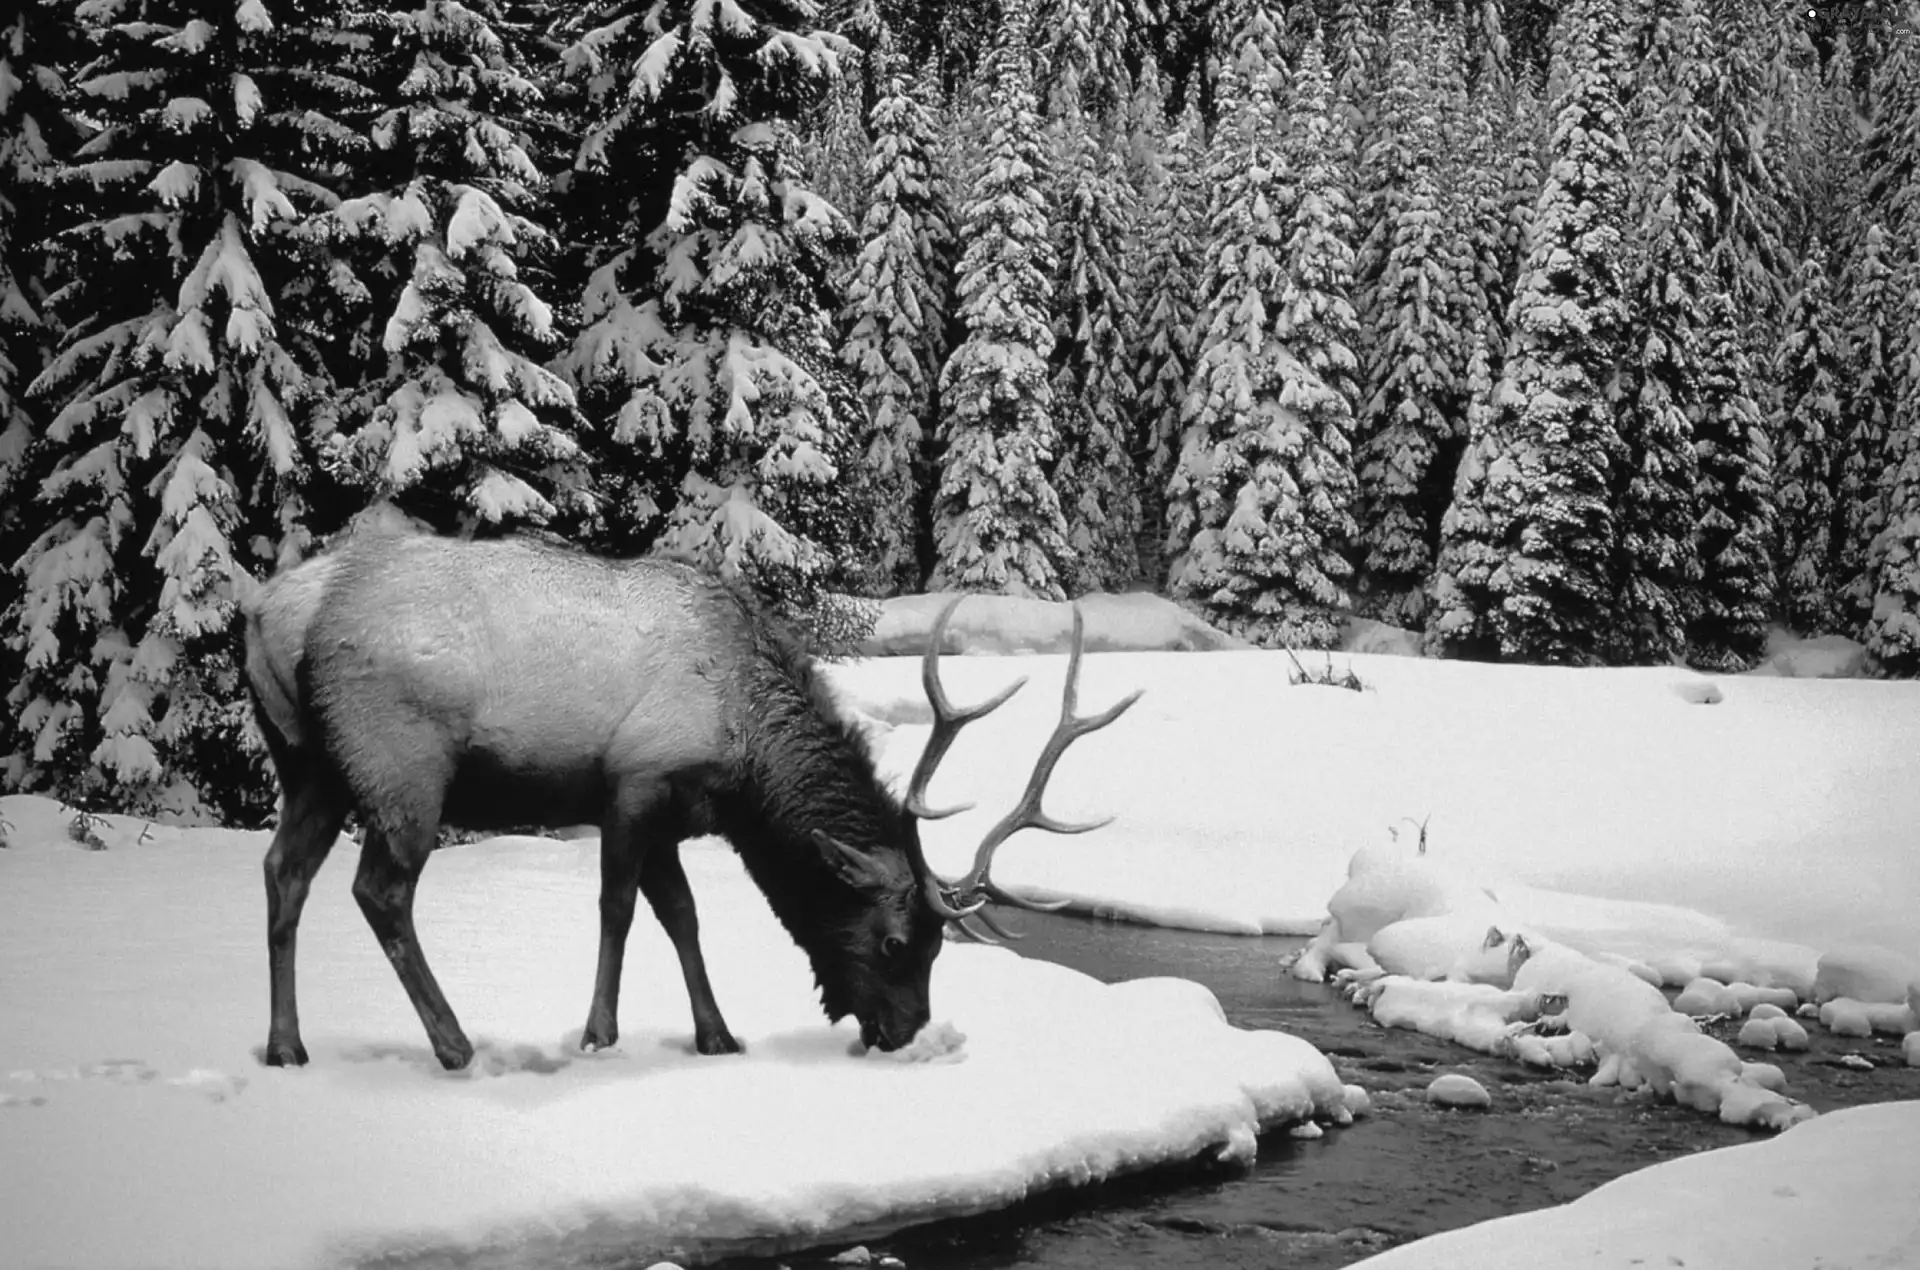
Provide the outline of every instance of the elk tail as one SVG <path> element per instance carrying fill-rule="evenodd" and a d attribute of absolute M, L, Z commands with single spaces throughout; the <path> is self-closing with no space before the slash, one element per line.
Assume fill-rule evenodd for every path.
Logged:
<path fill-rule="evenodd" d="M 303 750 L 310 743 L 300 685 L 307 635 L 333 572 L 333 561 L 319 557 L 278 575 L 271 582 L 241 588 L 241 663 L 260 727 L 275 752 Z"/>

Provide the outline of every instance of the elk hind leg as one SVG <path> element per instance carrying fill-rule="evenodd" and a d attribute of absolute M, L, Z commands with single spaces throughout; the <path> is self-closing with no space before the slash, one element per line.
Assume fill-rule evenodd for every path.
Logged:
<path fill-rule="evenodd" d="M 427 1033 L 436 1057 L 446 1070 L 461 1070 L 470 1063 L 474 1051 L 428 966 L 415 931 L 412 910 L 417 881 L 436 840 L 437 828 L 432 819 L 415 819 L 389 828 L 369 825 L 353 890 L 360 908 L 403 985 Z"/>
<path fill-rule="evenodd" d="M 678 836 L 654 844 L 645 854 L 640 873 L 640 887 L 676 950 L 689 996 L 695 1028 L 695 1048 L 700 1055 L 738 1054 L 743 1048 L 726 1026 L 710 984 L 698 938 L 698 919 L 693 896 L 679 857 Z"/>
<path fill-rule="evenodd" d="M 267 904 L 270 987 L 270 1029 L 262 1060 L 269 1066 L 304 1065 L 309 1059 L 301 1039 L 295 985 L 297 930 L 312 880 L 335 843 L 346 814 L 345 801 L 323 774 L 291 758 L 280 766 L 284 793 L 280 820 L 263 864 Z"/>

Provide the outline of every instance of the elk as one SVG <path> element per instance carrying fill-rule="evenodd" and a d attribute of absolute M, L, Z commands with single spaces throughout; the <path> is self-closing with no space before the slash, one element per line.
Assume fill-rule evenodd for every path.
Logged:
<path fill-rule="evenodd" d="M 785 929 L 809 959 L 827 1019 L 856 1018 L 863 1043 L 887 1051 L 906 1045 L 930 1018 L 929 976 L 947 926 L 978 940 L 1006 932 L 986 905 L 1054 909 L 1004 891 L 989 875 L 996 848 L 1023 827 L 1078 834 L 1108 823 L 1066 824 L 1044 813 L 1040 800 L 1054 766 L 1071 741 L 1114 722 L 1140 694 L 1085 718 L 1075 713 L 1083 630 L 1077 606 L 1061 716 L 1017 805 L 985 834 L 968 874 L 952 880 L 928 867 L 918 823 L 965 809 L 928 807 L 927 785 L 961 729 L 1006 702 L 1024 678 L 977 706 L 955 709 L 939 683 L 938 651 L 958 596 L 939 615 L 921 667 L 935 726 L 902 800 L 880 780 L 861 732 L 838 710 L 803 646 L 740 590 L 687 566 L 654 559 L 610 560 L 530 538 L 453 540 L 420 533 L 361 529 L 327 551 L 282 571 L 244 600 L 245 677 L 282 791 L 281 817 L 265 859 L 270 985 L 269 1066 L 305 1064 L 295 993 L 296 933 L 310 884 L 352 812 L 365 829 L 352 893 L 419 1015 L 437 1059 L 449 1071 L 466 1067 L 474 1052 L 424 958 L 411 915 L 416 885 L 443 825 L 481 831 L 598 823 L 602 835 L 598 962 L 582 1047 L 614 1045 L 625 942 L 640 893 L 672 940 L 690 1000 L 698 1053 L 738 1053 L 708 980 L 679 842 L 709 832 L 727 837 Z"/>

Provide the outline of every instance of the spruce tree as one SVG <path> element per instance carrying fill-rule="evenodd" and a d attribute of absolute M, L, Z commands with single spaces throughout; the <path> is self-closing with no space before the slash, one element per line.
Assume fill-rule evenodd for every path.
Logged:
<path fill-rule="evenodd" d="M 1075 563 L 1059 498 L 1046 475 L 1060 449 L 1050 384 L 1052 281 L 1056 264 L 1044 192 L 1046 168 L 1029 51 L 1030 15 L 1026 0 L 1010 0 L 990 61 L 986 165 L 962 211 L 956 291 L 965 335 L 942 370 L 941 473 L 934 509 L 936 563 L 930 586 L 1061 599 Z"/>
<path fill-rule="evenodd" d="M 1248 39 L 1240 44 L 1235 58 L 1219 67 L 1214 90 L 1220 118 L 1206 149 L 1203 183 L 1210 193 L 1206 227 L 1207 253 L 1197 313 L 1198 347 L 1184 407 L 1181 448 L 1167 492 L 1169 588 L 1174 597 L 1216 617 L 1236 607 L 1225 537 L 1238 483 L 1245 480 L 1247 461 L 1238 452 L 1278 419 L 1269 380 L 1282 352 L 1272 334 L 1272 319 L 1285 285 L 1287 226 L 1282 218 L 1297 196 L 1277 141 L 1281 119 L 1277 41 L 1257 37 L 1278 32 L 1271 13 L 1258 2 L 1250 6 Z"/>
<path fill-rule="evenodd" d="M 1628 465 L 1619 475 L 1617 506 L 1618 658 L 1635 663 L 1666 663 L 1682 658 L 1700 601 L 1701 561 L 1694 537 L 1704 509 L 1695 502 L 1699 492 L 1721 487 L 1702 484 L 1692 429 L 1703 414 L 1704 334 L 1696 325 L 1709 296 L 1716 292 L 1708 261 L 1715 219 L 1710 183 L 1712 162 L 1702 95 L 1711 74 L 1711 48 L 1705 17 L 1695 0 L 1678 0 L 1656 20 L 1635 103 L 1640 167 L 1636 170 L 1629 222 L 1639 226 L 1627 327 L 1619 423 Z"/>
<path fill-rule="evenodd" d="M 1201 232 L 1205 206 L 1194 158 L 1204 139 L 1197 109 L 1187 107 L 1160 147 L 1160 177 L 1151 190 L 1137 240 L 1136 256 L 1143 315 L 1137 338 L 1136 375 L 1139 414 L 1135 437 L 1141 448 L 1137 461 L 1143 525 L 1140 565 L 1144 577 L 1164 579 L 1166 564 L 1163 543 L 1166 527 L 1167 491 L 1180 452 L 1182 411 L 1197 353 L 1196 308 L 1203 263 Z"/>
<path fill-rule="evenodd" d="M 785 602 L 803 607 L 861 552 L 852 546 L 877 517 L 850 500 L 857 407 L 832 358 L 830 260 L 851 243 L 851 226 L 804 180 L 793 122 L 818 105 L 838 66 L 831 41 L 813 28 L 814 6 L 802 0 L 768 0 L 748 8 L 678 1 L 602 0 L 579 15 L 563 62 L 582 83 L 587 123 L 570 176 L 568 230 L 588 245 L 590 274 L 578 303 L 582 327 L 559 364 L 580 395 L 595 455 L 606 545 L 625 552 L 652 548 L 750 581 Z"/>
<path fill-rule="evenodd" d="M 42 403 L 29 399 L 28 386 L 49 357 L 57 336 L 47 298 L 50 282 L 47 242 L 64 224 L 50 179 L 82 139 L 84 129 L 74 115 L 64 68 L 73 64 L 79 33 L 66 9 L 45 5 L 22 5 L 13 17 L 0 23 L 0 684 L 15 685 L 23 681 L 25 648 L 4 635 L 15 626 L 23 579 L 11 568 L 41 527 L 34 500 L 38 477 L 54 457 L 47 446 L 35 444 L 45 434 L 47 415 Z M 23 773 L 13 733 L 14 711 L 0 695 L 0 790 L 15 786 Z"/>
<path fill-rule="evenodd" d="M 1881 309 L 1882 336 L 1891 355 L 1885 475 L 1881 502 L 1882 521 L 1868 551 L 1874 597 L 1864 636 L 1870 653 L 1883 671 L 1900 676 L 1920 676 L 1920 6 L 1910 5 L 1890 35 L 1890 46 L 1875 79 L 1874 127 L 1866 146 L 1871 204 L 1886 226 L 1890 254 L 1889 303 Z"/>
<path fill-rule="evenodd" d="M 1057 81 L 1052 111 L 1054 238 L 1058 270 L 1054 282 L 1055 337 L 1052 394 L 1059 451 L 1050 477 L 1065 516 L 1075 563 L 1065 583 L 1070 593 L 1123 590 L 1136 577 L 1139 512 L 1132 459 L 1136 387 L 1127 356 L 1134 343 L 1134 290 L 1125 249 L 1136 216 L 1123 150 L 1116 137 L 1081 110 L 1079 87 L 1082 69 L 1068 64 Z M 1085 24 L 1083 0 L 1068 0 L 1058 15 L 1065 30 Z"/>
<path fill-rule="evenodd" d="M 1799 266 L 1792 287 L 1773 377 L 1782 389 L 1779 451 L 1776 462 L 1778 527 L 1774 560 L 1780 584 L 1780 604 L 1788 624 L 1804 634 L 1834 630 L 1840 613 L 1834 587 L 1834 534 L 1837 506 L 1835 484 L 1840 462 L 1839 444 L 1844 434 L 1843 403 L 1847 371 L 1832 284 L 1824 254 L 1816 250 Z"/>
<path fill-rule="evenodd" d="M 863 78 L 871 73 L 878 86 L 891 77 L 883 72 L 868 72 L 866 63 L 890 57 L 885 42 L 879 48 L 854 58 L 855 66 L 844 66 L 825 94 L 823 102 L 812 111 L 803 131 L 798 163 L 810 187 L 853 224 L 864 225 L 871 193 L 870 172 L 873 145 L 878 140 L 879 124 L 863 107 Z"/>
<path fill-rule="evenodd" d="M 1376 92 L 1386 45 L 1372 18 L 1373 0 L 1334 0 L 1328 23 L 1327 50 L 1330 72 L 1334 79 L 1336 105 L 1345 118 L 1345 134 L 1350 144 L 1366 148 L 1374 139 Z"/>
<path fill-rule="evenodd" d="M 13 781 L 88 806 L 207 812 L 251 822 L 272 806 L 232 653 L 236 588 L 304 544 L 308 528 L 301 492 L 311 468 L 313 407 L 331 388 L 297 301 L 304 292 L 326 289 L 330 264 L 288 231 L 330 198 L 320 182 L 342 154 L 321 74 L 338 54 L 337 31 L 305 28 L 262 5 L 106 0 L 86 8 L 93 58 L 73 75 L 82 114 L 100 127 L 54 178 L 73 199 L 77 222 L 58 236 L 51 308 L 61 336 L 56 354 L 32 387 L 52 413 L 44 438 L 52 458 L 34 492 L 37 531 L 16 566 L 25 592 L 7 614 L 7 641 L 23 651 L 25 673 L 6 698 L 14 724 Z"/>
<path fill-rule="evenodd" d="M 522 68 L 525 57 L 507 41 L 506 14 L 495 0 L 430 0 L 417 10 L 359 11 L 349 25 L 366 39 L 350 68 L 368 92 L 358 116 L 369 143 L 363 187 L 327 218 L 345 244 L 365 253 L 372 333 L 386 355 L 384 368 L 354 387 L 341 412 L 346 423 L 331 459 L 344 479 L 447 530 L 546 522 L 562 511 L 584 512 L 587 492 L 577 440 L 572 387 L 544 366 L 558 344 L 552 303 L 530 285 L 529 267 L 550 245 L 551 232 L 541 222 L 546 181 L 530 155 L 529 131 L 540 125 L 541 93 Z"/>
<path fill-rule="evenodd" d="M 1299 191 L 1291 222 L 1286 286 L 1274 329 L 1293 359 L 1283 369 L 1282 408 L 1297 416 L 1299 443 L 1284 447 L 1299 505 L 1297 521 L 1284 499 L 1285 514 L 1269 519 L 1287 525 L 1280 544 L 1295 599 L 1288 611 L 1301 643 L 1337 641 L 1342 610 L 1348 606 L 1349 553 L 1357 532 L 1352 510 L 1358 494 L 1353 455 L 1355 409 L 1359 394 L 1358 319 L 1354 306 L 1356 226 L 1343 120 L 1336 108 L 1322 43 L 1316 34 L 1302 51 L 1295 75 L 1291 122 L 1285 136 Z"/>
<path fill-rule="evenodd" d="M 1437 164 L 1443 147 L 1437 98 L 1421 50 L 1439 39 L 1431 23 L 1416 20 L 1409 3 L 1396 4 L 1390 36 L 1381 141 L 1369 155 L 1372 173 L 1395 184 L 1374 190 L 1372 201 L 1383 217 L 1372 229 L 1367 249 L 1376 259 L 1363 307 L 1369 328 L 1358 427 L 1362 575 L 1372 615 L 1392 624 L 1412 626 L 1420 622 L 1433 555 L 1426 504 L 1430 471 L 1456 426 L 1451 415 L 1466 349 L 1453 323 L 1463 270 L 1443 212 Z M 1399 151 L 1393 159 L 1385 157 L 1388 145 Z"/>
<path fill-rule="evenodd" d="M 1772 321 L 1790 272 L 1784 238 L 1786 223 L 1771 117 L 1781 93 L 1770 72 L 1770 55 L 1781 25 L 1779 6 L 1766 0 L 1704 0 L 1712 6 L 1716 37 L 1710 72 L 1699 92 L 1714 166 L 1711 182 L 1715 207 L 1714 264 L 1721 282 L 1752 323 Z"/>
<path fill-rule="evenodd" d="M 1704 575 L 1687 633 L 1689 662 L 1716 670 L 1745 670 L 1763 657 L 1777 597 L 1771 547 L 1777 533 L 1771 441 L 1752 387 L 1757 381 L 1745 351 L 1746 329 L 1727 294 L 1717 290 L 1708 297 L 1702 315 L 1700 403 L 1693 432 L 1698 451 L 1698 552 Z"/>
<path fill-rule="evenodd" d="M 1261 37 L 1271 15 L 1256 5 L 1238 42 L 1240 64 L 1220 77 L 1224 117 L 1209 163 L 1220 175 L 1210 216 L 1217 243 L 1203 310 L 1208 326 L 1190 392 L 1187 435 L 1173 487 L 1174 595 L 1198 606 L 1212 622 L 1264 645 L 1328 647 L 1338 638 L 1350 567 L 1344 555 L 1354 531 L 1351 508 L 1355 493 L 1351 446 L 1357 363 L 1351 347 L 1358 326 L 1351 304 L 1353 218 L 1330 76 L 1319 40 L 1310 41 L 1297 70 L 1291 122 L 1273 141 L 1283 72 L 1262 54 L 1278 43 Z"/>
<path fill-rule="evenodd" d="M 1850 364 L 1839 497 L 1845 520 L 1836 535 L 1837 574 L 1849 627 L 1871 642 L 1871 626 L 1879 621 L 1882 601 L 1881 568 L 1894 509 L 1890 503 L 1905 455 L 1899 408 L 1908 347 L 1906 324 L 1911 315 L 1902 274 L 1915 253 L 1920 217 L 1905 198 L 1916 161 L 1911 140 L 1916 112 L 1920 110 L 1920 16 L 1909 4 L 1903 18 L 1888 31 L 1889 42 L 1871 76 L 1865 112 L 1870 125 L 1860 147 L 1860 163 L 1865 185 L 1842 283 Z"/>
<path fill-rule="evenodd" d="M 29 451 L 45 422 L 28 398 L 28 385 L 46 360 L 55 335 L 46 303 L 49 265 L 45 243 L 57 230 L 64 229 L 51 179 L 81 140 L 82 126 L 75 117 L 62 63 L 70 64 L 79 36 L 62 10 L 43 5 L 26 5 L 0 26 L 0 579 L 11 577 L 4 567 L 18 557 L 16 535 L 25 523 Z M 0 612 L 6 610 L 13 587 L 0 580 Z"/>
<path fill-rule="evenodd" d="M 858 446 L 860 464 L 855 478 L 871 485 L 876 524 L 877 571 L 894 589 L 916 590 L 923 575 L 917 549 L 917 513 L 926 505 L 934 389 L 945 354 L 946 276 L 953 236 L 948 210 L 932 171 L 937 122 L 923 88 L 895 67 L 884 78 L 872 115 L 874 138 L 866 175 L 870 195 L 858 259 L 848 287 L 845 319 L 849 332 L 839 354 L 854 376 L 866 415 Z"/>
<path fill-rule="evenodd" d="M 1477 342 L 1472 333 L 1484 327 L 1494 333 L 1495 348 L 1501 345 L 1517 262 L 1505 245 L 1508 212 L 1505 191 L 1512 139 L 1506 113 L 1512 109 L 1512 97 L 1503 80 L 1484 81 L 1478 91 L 1468 92 L 1460 79 L 1455 57 L 1457 42 L 1450 37 L 1434 41 L 1432 56 L 1441 63 L 1429 73 L 1440 92 L 1451 138 L 1441 172 L 1444 186 L 1453 192 L 1441 206 L 1450 251 L 1456 263 L 1453 291 L 1446 301 L 1456 341 L 1453 347 L 1453 364 L 1463 369 Z M 1456 443 L 1464 434 L 1464 393 L 1456 392 L 1448 402 Z"/>
<path fill-rule="evenodd" d="M 1465 448 L 1453 474 L 1452 497 L 1441 521 L 1441 544 L 1430 580 L 1423 646 L 1430 654 L 1485 661 L 1497 659 L 1499 647 L 1493 624 L 1494 575 L 1505 563 L 1505 552 L 1488 498 L 1489 469 L 1502 457 L 1503 442 L 1493 427 L 1493 401 L 1496 383 L 1493 367 L 1493 337 L 1484 322 L 1477 331 L 1464 376 Z"/>
<path fill-rule="evenodd" d="M 1474 534 L 1476 543 L 1455 543 L 1445 552 L 1458 561 L 1499 553 L 1481 591 L 1477 579 L 1455 578 L 1449 607 L 1433 614 L 1429 627 L 1445 650 L 1483 630 L 1506 660 L 1570 664 L 1601 663 L 1617 645 L 1612 615 L 1617 541 L 1612 495 L 1629 456 L 1615 424 L 1608 393 L 1617 373 L 1625 311 L 1621 255 L 1626 208 L 1628 151 L 1616 88 L 1618 12 L 1611 0 L 1575 0 L 1559 20 L 1548 176 L 1535 204 L 1529 251 L 1511 313 L 1512 334 L 1481 454 L 1476 504 L 1449 518 L 1452 534 Z M 1459 611 L 1452 603 L 1486 606 L 1485 611 Z M 1485 647 L 1461 647 L 1462 652 L 1486 653 Z"/>

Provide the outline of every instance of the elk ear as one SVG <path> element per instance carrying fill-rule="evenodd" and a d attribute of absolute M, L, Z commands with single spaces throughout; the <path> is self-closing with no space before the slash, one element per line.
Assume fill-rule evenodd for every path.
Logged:
<path fill-rule="evenodd" d="M 813 830 L 814 840 L 821 846 L 825 860 L 841 879 L 858 891 L 871 892 L 884 889 L 888 878 L 887 872 L 879 860 L 871 854 L 850 846 L 822 829 Z"/>

